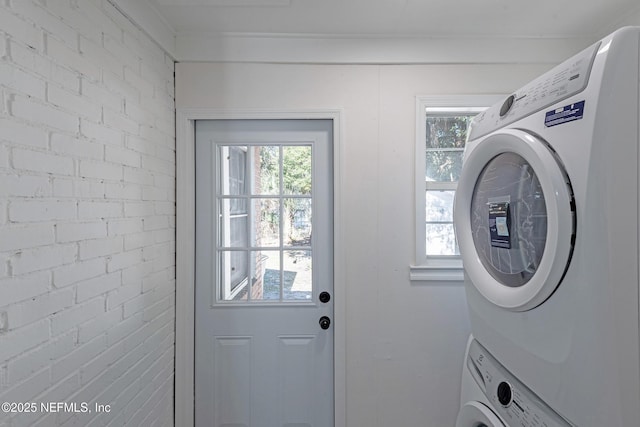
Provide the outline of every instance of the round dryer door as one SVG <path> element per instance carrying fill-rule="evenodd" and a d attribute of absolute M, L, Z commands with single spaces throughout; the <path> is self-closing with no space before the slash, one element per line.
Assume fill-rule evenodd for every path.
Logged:
<path fill-rule="evenodd" d="M 456 427 L 506 427 L 491 410 L 485 405 L 479 402 L 473 401 L 471 402 L 467 402 L 461 409 L 456 420 Z"/>
<path fill-rule="evenodd" d="M 486 138 L 473 147 L 466 155 L 456 193 L 454 217 L 457 237 L 466 274 L 472 285 L 487 299 L 498 306 L 515 311 L 529 310 L 544 302 L 554 291 L 564 276 L 572 253 L 575 224 L 575 207 L 568 178 L 556 156 L 546 143 L 531 134 L 517 130 L 503 130 Z"/>

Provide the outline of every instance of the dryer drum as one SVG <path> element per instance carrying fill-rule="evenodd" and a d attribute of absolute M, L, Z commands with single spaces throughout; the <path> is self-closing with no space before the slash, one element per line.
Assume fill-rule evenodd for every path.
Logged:
<path fill-rule="evenodd" d="M 487 165 L 479 176 L 471 203 L 471 215 L 473 239 L 476 250 L 484 266 L 496 280 L 509 287 L 517 287 L 526 284 L 536 272 L 545 249 L 547 229 L 547 220 L 546 205 L 539 179 L 530 164 L 522 157 L 514 153 L 502 153 L 495 157 Z"/>

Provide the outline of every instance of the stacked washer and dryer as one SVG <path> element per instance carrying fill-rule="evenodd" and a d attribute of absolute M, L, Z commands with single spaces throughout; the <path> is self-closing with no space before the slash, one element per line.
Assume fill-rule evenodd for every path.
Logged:
<path fill-rule="evenodd" d="M 640 27 L 620 29 L 535 80 L 475 118 L 470 133 L 455 202 L 454 220 L 465 271 L 465 285 L 473 335 L 469 341 L 462 382 L 462 401 L 456 427 L 528 427 L 533 426 L 640 427 L 639 225 L 640 87 Z"/>

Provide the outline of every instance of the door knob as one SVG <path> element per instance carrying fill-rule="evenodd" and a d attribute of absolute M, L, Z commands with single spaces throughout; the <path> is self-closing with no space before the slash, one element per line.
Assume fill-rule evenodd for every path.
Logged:
<path fill-rule="evenodd" d="M 319 298 L 320 302 L 325 303 L 329 302 L 331 298 L 331 296 L 329 292 L 324 291 L 319 294 Z"/>
<path fill-rule="evenodd" d="M 324 330 L 328 329 L 329 328 L 331 323 L 330 318 L 326 316 L 322 316 L 319 320 L 320 327 Z"/>

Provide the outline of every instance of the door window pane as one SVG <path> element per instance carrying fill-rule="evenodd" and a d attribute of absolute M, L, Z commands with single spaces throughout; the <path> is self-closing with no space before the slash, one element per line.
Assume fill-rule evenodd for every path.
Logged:
<path fill-rule="evenodd" d="M 307 246 L 311 245 L 312 227 L 312 200 L 308 198 L 289 198 L 284 200 L 285 214 L 284 232 L 285 230 L 284 241 L 284 246 Z"/>
<path fill-rule="evenodd" d="M 283 283 L 284 287 L 283 292 L 283 298 L 286 300 L 310 300 L 312 297 L 312 259 L 310 250 L 291 250 L 285 252 L 284 260 Z"/>
<path fill-rule="evenodd" d="M 280 191 L 280 146 L 256 146 L 251 148 L 253 149 L 255 168 L 254 166 L 255 178 L 252 182 L 253 186 L 252 194 L 261 195 L 277 195 Z"/>
<path fill-rule="evenodd" d="M 237 298 L 247 283 L 248 263 L 248 256 L 246 251 L 219 251 L 220 291 L 220 296 L 222 300 L 233 300 Z"/>
<path fill-rule="evenodd" d="M 219 169 L 221 176 L 218 190 L 220 194 L 227 195 L 242 195 L 246 194 L 246 182 L 247 146 L 219 146 Z"/>
<path fill-rule="evenodd" d="M 253 216 L 255 224 L 255 247 L 280 247 L 280 231 L 281 227 L 280 218 L 280 199 L 270 199 L 255 199 L 252 201 L 253 209 Z"/>
<path fill-rule="evenodd" d="M 284 194 L 299 195 L 310 195 L 312 191 L 312 151 L 311 146 L 283 146 L 283 174 Z"/>
<path fill-rule="evenodd" d="M 245 248 L 249 245 L 248 236 L 248 215 L 246 212 L 246 199 L 230 198 L 232 199 L 221 199 L 219 202 L 219 231 L 218 236 L 219 242 L 219 246 L 226 248 Z"/>
<path fill-rule="evenodd" d="M 281 274 L 280 251 L 251 251 L 251 259 L 253 260 L 251 300 L 259 301 L 264 300 L 279 301 L 281 293 Z"/>

